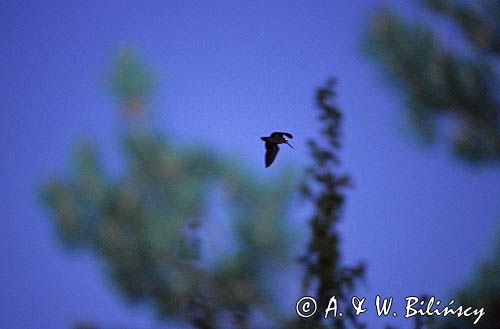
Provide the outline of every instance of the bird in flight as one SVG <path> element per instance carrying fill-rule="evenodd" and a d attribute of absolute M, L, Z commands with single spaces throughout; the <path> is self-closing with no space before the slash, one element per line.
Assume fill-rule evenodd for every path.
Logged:
<path fill-rule="evenodd" d="M 274 132 L 268 137 L 261 137 L 261 140 L 265 141 L 266 154 L 265 155 L 265 168 L 269 167 L 273 162 L 279 150 L 278 144 L 282 144 L 284 143 L 288 145 L 293 149 L 292 145 L 288 143 L 288 139 L 286 137 L 292 139 L 293 135 L 289 133 L 285 132 Z"/>

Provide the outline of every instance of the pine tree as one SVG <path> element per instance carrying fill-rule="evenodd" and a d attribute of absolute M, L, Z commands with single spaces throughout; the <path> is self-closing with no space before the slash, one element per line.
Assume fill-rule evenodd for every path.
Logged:
<path fill-rule="evenodd" d="M 410 24 L 389 10 L 385 10 L 374 16 L 365 46 L 368 52 L 385 70 L 390 78 L 400 86 L 406 96 L 406 107 L 412 122 L 423 137 L 431 141 L 436 135 L 451 142 L 455 156 L 472 164 L 494 163 L 498 164 L 500 160 L 500 88 L 498 60 L 500 59 L 500 0 L 486 0 L 463 1 L 455 0 L 421 0 L 424 7 L 431 12 L 451 21 L 461 32 L 466 42 L 464 54 L 446 48 L 445 41 L 439 39 L 431 27 L 421 24 Z M 486 315 L 474 326 L 470 318 L 443 318 L 430 320 L 429 327 L 437 329 L 488 328 L 500 327 L 500 305 L 498 297 L 500 293 L 500 249 L 496 246 L 494 257 L 483 262 L 475 277 L 457 291 L 455 296 L 456 305 L 473 305 L 477 307 L 485 307 Z M 438 119 L 451 119 L 456 129 L 450 135 L 438 134 Z"/>
<path fill-rule="evenodd" d="M 498 163 L 500 159 L 500 86 L 498 64 L 500 57 L 500 2 L 496 0 L 476 0 L 470 1 L 448 0 L 422 0 L 423 5 L 433 13 L 451 21 L 460 29 L 466 41 L 467 50 L 462 53 L 447 48 L 446 42 L 440 39 L 431 27 L 421 24 L 409 24 L 390 11 L 385 10 L 374 16 L 366 42 L 367 50 L 406 94 L 406 107 L 412 122 L 423 137 L 430 141 L 435 137 L 447 140 L 451 143 L 454 154 L 470 163 L 478 164 L 487 163 Z M 453 124 L 453 130 L 450 134 L 439 129 L 438 121 L 443 119 L 448 120 Z"/>
<path fill-rule="evenodd" d="M 291 271 L 295 261 L 292 256 L 289 231 L 284 218 L 290 197 L 294 194 L 293 183 L 288 172 L 273 181 L 262 183 L 231 160 L 202 148 L 187 149 L 153 130 L 147 104 L 156 85 L 153 76 L 133 52 L 125 51 L 119 55 L 110 80 L 111 89 L 117 97 L 123 115 L 121 141 L 125 170 L 121 175 L 105 173 L 97 147 L 91 140 L 78 144 L 73 162 L 73 172 L 65 177 L 55 177 L 42 187 L 42 198 L 53 217 L 61 239 L 68 247 L 90 250 L 103 259 L 107 267 L 110 279 L 128 299 L 151 301 L 162 318 L 181 317 L 195 328 L 210 329 L 229 327 L 238 329 L 255 328 L 253 320 L 258 313 L 264 318 L 264 328 L 335 328 L 347 328 L 347 322 L 339 318 L 322 323 L 319 317 L 302 322 L 293 311 L 285 313 L 266 281 L 271 277 Z M 322 308 L 330 296 L 337 295 L 343 304 L 364 270 L 362 266 L 348 267 L 342 265 L 337 225 L 340 220 L 344 197 L 342 190 L 349 185 L 348 177 L 337 172 L 341 112 L 329 102 L 335 97 L 331 82 L 316 92 L 320 121 L 325 125 L 321 136 L 327 143 L 322 146 L 311 141 L 310 147 L 313 164 L 308 168 L 302 196 L 315 208 L 310 222 L 311 234 L 306 253 L 301 261 L 305 271 L 304 292 L 314 292 Z M 208 235 L 204 231 L 210 197 L 220 191 L 225 202 L 216 206 L 225 209 L 233 228 L 234 241 L 231 252 L 218 257 L 218 261 L 206 262 L 212 252 L 207 246 Z M 345 318 L 360 327 L 350 313 Z M 76 327 L 99 328 L 90 324 L 81 324 Z"/>
<path fill-rule="evenodd" d="M 266 267 L 270 263 L 285 267 L 293 261 L 289 254 L 289 234 L 283 222 L 292 181 L 284 175 L 273 181 L 261 183 L 230 160 L 203 148 L 188 148 L 154 131 L 151 126 L 151 114 L 147 111 L 149 99 L 156 85 L 153 76 L 134 53 L 124 50 L 118 57 L 110 81 L 111 89 L 117 97 L 123 116 L 120 144 L 126 171 L 118 176 L 104 171 L 97 145 L 92 141 L 79 142 L 73 161 L 73 172 L 65 177 L 55 177 L 42 187 L 42 198 L 53 216 L 60 238 L 68 247 L 91 250 L 105 262 L 111 280 L 129 300 L 151 301 L 161 317 L 183 316 L 197 328 L 219 328 L 218 318 L 233 317 L 237 328 L 243 328 L 248 312 L 261 312 L 268 316 L 279 312 L 271 302 L 270 292 L 266 285 Z M 221 189 L 236 243 L 231 252 L 211 263 L 204 260 L 212 251 L 206 247 L 208 237 L 202 233 L 210 201 L 209 197 Z"/>

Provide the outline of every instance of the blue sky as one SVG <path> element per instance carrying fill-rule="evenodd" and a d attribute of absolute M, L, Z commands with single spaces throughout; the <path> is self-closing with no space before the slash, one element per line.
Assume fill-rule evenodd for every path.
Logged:
<path fill-rule="evenodd" d="M 80 137 L 89 136 L 98 142 L 111 174 L 120 168 L 117 140 L 120 119 L 117 105 L 106 90 L 106 78 L 117 50 L 124 46 L 134 48 L 155 73 L 160 83 L 151 105 L 156 127 L 179 142 L 193 145 L 201 143 L 242 163 L 264 181 L 288 165 L 300 168 L 307 163 L 306 139 L 315 135 L 314 89 L 332 75 L 338 78 L 338 104 L 345 114 L 342 155 L 344 167 L 353 177 L 355 188 L 349 193 L 342 231 L 342 244 L 346 261 L 366 260 L 368 267 L 367 282 L 360 293 L 370 296 L 378 294 L 399 297 L 426 292 L 444 298 L 452 294 L 452 289 L 468 278 L 481 257 L 487 256 L 500 218 L 500 172 L 497 167 L 471 168 L 449 157 L 445 144 L 427 148 L 417 142 L 405 121 L 403 96 L 361 52 L 362 36 L 375 9 L 385 4 L 413 20 L 426 20 L 438 25 L 453 44 L 456 31 L 443 22 L 422 13 L 405 1 L 272 1 L 255 3 L 228 1 L 107 1 L 70 2 L 66 1 L 1 1 L 0 6 L 0 71 L 2 171 L 0 189 L 3 202 L 0 212 L 4 224 L 1 231 L 0 320 L 5 328 L 67 328 L 74 319 L 86 319 L 108 326 L 128 325 L 155 329 L 159 324 L 146 304 L 131 305 L 124 301 L 105 276 L 105 268 L 92 254 L 67 252 L 58 242 L 51 220 L 36 197 L 37 188 L 52 174 L 67 172 L 72 146 Z M 278 161 L 268 170 L 264 169 L 262 144 L 258 137 L 276 129 L 294 132 L 295 152 L 281 152 Z M 392 322 L 409 329 L 411 323 L 399 318 L 374 323 L 376 328 Z"/>

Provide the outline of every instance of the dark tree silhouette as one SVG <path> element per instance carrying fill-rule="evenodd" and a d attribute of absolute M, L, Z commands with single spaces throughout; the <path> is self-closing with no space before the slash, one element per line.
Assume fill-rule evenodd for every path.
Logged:
<path fill-rule="evenodd" d="M 345 197 L 343 191 L 350 186 L 350 179 L 347 175 L 337 173 L 336 169 L 340 164 L 338 152 L 341 146 L 340 139 L 340 127 L 342 115 L 336 106 L 331 102 L 335 97 L 334 80 L 329 80 L 325 87 L 319 88 L 316 93 L 316 100 L 319 111 L 318 118 L 323 125 L 320 138 L 309 140 L 309 147 L 313 162 L 306 170 L 306 180 L 302 186 L 302 195 L 314 205 L 314 212 L 310 220 L 311 236 L 306 253 L 301 260 L 306 269 L 303 285 L 303 294 L 312 290 L 317 297 L 319 310 L 326 310 L 333 295 L 338 300 L 339 308 L 344 310 L 344 317 L 329 317 L 325 321 L 322 312 L 317 312 L 312 319 L 315 328 L 347 328 L 346 319 L 350 320 L 354 327 L 363 328 L 352 312 L 349 294 L 353 291 L 354 285 L 364 272 L 364 265 L 349 267 L 342 265 L 337 226 L 341 218 Z"/>

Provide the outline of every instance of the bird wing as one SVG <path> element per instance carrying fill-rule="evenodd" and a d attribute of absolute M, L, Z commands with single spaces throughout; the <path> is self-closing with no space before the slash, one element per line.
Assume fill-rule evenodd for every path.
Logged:
<path fill-rule="evenodd" d="M 285 132 L 273 132 L 271 135 L 271 137 L 273 137 L 277 135 L 283 136 L 283 135 L 289 138 L 293 138 L 293 135 L 289 133 Z"/>
<path fill-rule="evenodd" d="M 269 142 L 266 142 L 265 145 L 266 148 L 265 161 L 266 168 L 270 166 L 274 160 L 279 150 L 279 148 L 277 144 Z"/>

